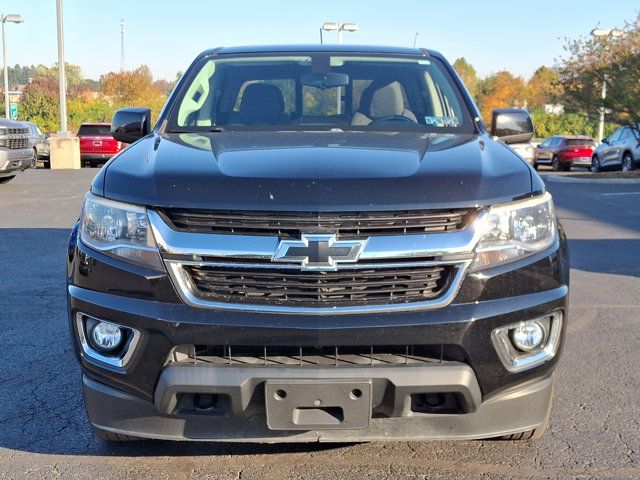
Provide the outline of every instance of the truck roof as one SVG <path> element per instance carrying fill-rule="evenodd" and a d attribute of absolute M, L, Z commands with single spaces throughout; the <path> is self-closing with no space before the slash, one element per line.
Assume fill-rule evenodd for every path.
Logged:
<path fill-rule="evenodd" d="M 271 53 L 315 52 L 348 53 L 389 54 L 402 55 L 425 56 L 433 55 L 440 56 L 434 51 L 420 48 L 385 46 L 360 45 L 348 44 L 293 44 L 291 45 L 258 45 L 222 47 L 205 51 L 203 54 L 224 54 Z"/>

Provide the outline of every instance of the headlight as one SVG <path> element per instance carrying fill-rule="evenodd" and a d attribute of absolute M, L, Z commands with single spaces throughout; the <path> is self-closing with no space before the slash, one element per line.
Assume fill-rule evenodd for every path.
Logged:
<path fill-rule="evenodd" d="M 541 251 L 551 246 L 556 240 L 557 232 L 553 202 L 548 192 L 541 196 L 508 204 L 491 207 L 487 213 L 477 221 L 482 235 L 476 250 L 476 258 L 472 270 L 478 270 L 487 267 L 500 265 Z"/>
<path fill-rule="evenodd" d="M 89 193 L 86 197 L 81 217 L 80 238 L 84 244 L 105 254 L 136 264 L 160 270 L 164 270 L 157 245 L 152 233 L 145 208 L 100 198 Z"/>

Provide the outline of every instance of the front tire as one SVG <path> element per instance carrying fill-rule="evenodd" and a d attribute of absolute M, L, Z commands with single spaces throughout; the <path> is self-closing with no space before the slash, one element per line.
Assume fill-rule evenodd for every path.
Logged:
<path fill-rule="evenodd" d="M 594 173 L 598 173 L 602 171 L 599 159 L 597 156 L 593 156 L 592 158 L 591 167 L 591 172 Z"/>
<path fill-rule="evenodd" d="M 621 171 L 626 172 L 632 171 L 636 168 L 635 167 L 632 155 L 629 153 L 625 153 L 622 159 Z"/>
<path fill-rule="evenodd" d="M 562 170 L 559 160 L 557 156 L 554 156 L 552 159 L 552 165 L 553 171 L 558 172 Z"/>

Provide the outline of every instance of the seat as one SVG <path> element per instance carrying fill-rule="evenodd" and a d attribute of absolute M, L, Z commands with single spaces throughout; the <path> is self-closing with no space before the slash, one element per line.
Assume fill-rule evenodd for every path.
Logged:
<path fill-rule="evenodd" d="M 411 111 L 406 109 L 404 105 L 404 99 L 401 86 L 397 81 L 385 84 L 381 82 L 374 81 L 364 90 L 361 97 L 358 111 L 353 115 L 351 125 L 367 125 L 377 118 L 388 116 L 403 116 L 414 121 L 418 121 Z"/>
<path fill-rule="evenodd" d="M 247 86 L 243 93 L 239 109 L 238 116 L 241 123 L 249 125 L 264 124 L 276 124 L 285 122 L 284 107 L 284 99 L 281 91 L 277 86 L 260 83 L 254 83 Z"/>

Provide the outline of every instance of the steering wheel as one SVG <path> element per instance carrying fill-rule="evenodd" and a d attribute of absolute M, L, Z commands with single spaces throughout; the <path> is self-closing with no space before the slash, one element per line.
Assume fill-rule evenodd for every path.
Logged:
<path fill-rule="evenodd" d="M 400 115 L 387 115 L 383 116 L 377 117 L 372 120 L 370 124 L 391 123 L 404 123 L 417 124 L 417 121 L 407 117 Z"/>

